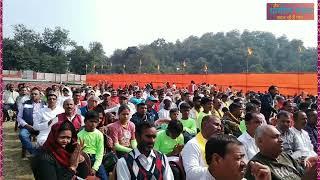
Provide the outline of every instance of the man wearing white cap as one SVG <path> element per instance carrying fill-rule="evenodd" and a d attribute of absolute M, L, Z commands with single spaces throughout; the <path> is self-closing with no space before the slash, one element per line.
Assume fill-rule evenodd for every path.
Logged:
<path fill-rule="evenodd" d="M 163 101 L 164 107 L 165 108 L 161 109 L 158 113 L 159 117 L 159 119 L 170 119 L 170 110 L 172 102 L 172 99 L 168 96 L 166 96 Z"/>

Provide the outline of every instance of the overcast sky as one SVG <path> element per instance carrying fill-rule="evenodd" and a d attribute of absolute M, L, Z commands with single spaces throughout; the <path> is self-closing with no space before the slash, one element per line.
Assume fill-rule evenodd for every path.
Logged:
<path fill-rule="evenodd" d="M 245 0 L 243 1 L 229 0 L 131 0 L 22 0 L 4 0 L 3 4 L 4 22 L 4 37 L 12 36 L 12 25 L 19 24 L 24 24 L 29 28 L 41 33 L 46 26 L 52 28 L 59 26 L 70 31 L 70 38 L 79 44 L 87 48 L 90 42 L 95 41 L 101 42 L 107 55 L 111 55 L 116 48 L 124 49 L 129 46 L 133 46 L 141 44 L 148 44 L 159 38 L 163 38 L 170 42 L 174 42 L 178 39 L 183 40 L 191 35 L 200 36 L 207 32 L 226 32 L 235 29 L 242 31 L 247 28 L 250 31 L 268 31 L 274 33 L 278 37 L 284 34 L 290 39 L 301 39 L 306 47 L 317 47 L 317 22 L 316 5 L 317 1 L 313 0 L 305 1 L 311 3 L 315 3 L 315 20 L 303 21 L 270 21 L 266 20 L 266 5 L 267 1 L 261 0 Z M 288 0 L 281 0 L 281 2 L 293 2 Z M 270 0 L 267 2 L 278 2 L 280 1 Z"/>

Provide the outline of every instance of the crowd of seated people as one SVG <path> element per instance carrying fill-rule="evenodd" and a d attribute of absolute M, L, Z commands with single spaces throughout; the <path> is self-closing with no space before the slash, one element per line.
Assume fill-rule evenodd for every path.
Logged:
<path fill-rule="evenodd" d="M 88 179 L 92 178 L 125 180 L 130 179 L 183 179 L 192 180 L 257 179 L 261 180 L 272 179 L 309 179 L 314 177 L 317 157 L 317 110 L 316 97 L 311 95 L 284 96 L 279 93 L 278 87 L 273 85 L 269 87 L 268 92 L 264 93 L 250 91 L 245 93 L 229 87 L 224 91 L 213 85 L 192 82 L 188 88 L 178 88 L 167 83 L 162 87 L 154 88 L 151 83 L 141 87 L 136 84 L 131 84 L 122 88 L 114 88 L 111 83 L 101 84 L 92 88 L 87 86 L 75 88 L 64 85 L 54 85 L 45 89 L 20 84 L 16 91 L 13 85 L 9 83 L 4 102 L 4 113 L 11 109 L 16 112 L 16 121 L 22 146 L 22 158 L 30 157 L 34 177 L 39 180 L 56 179 Z"/>

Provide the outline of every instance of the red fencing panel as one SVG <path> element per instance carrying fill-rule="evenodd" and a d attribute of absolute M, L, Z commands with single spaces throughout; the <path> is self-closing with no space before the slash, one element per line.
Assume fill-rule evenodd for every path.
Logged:
<path fill-rule="evenodd" d="M 155 87 L 162 86 L 167 82 L 171 83 L 169 84 L 175 83 L 179 87 L 187 87 L 189 83 L 190 85 L 191 79 L 197 83 L 202 83 L 204 82 L 212 84 L 217 84 L 218 87 L 224 89 L 231 85 L 236 89 L 259 91 L 263 92 L 267 90 L 270 85 L 277 85 L 279 89 L 282 94 L 290 95 L 294 95 L 296 93 L 301 93 L 302 91 L 308 94 L 317 94 L 317 73 L 292 73 L 262 74 L 258 74 L 250 73 L 248 74 L 206 74 L 208 75 L 200 74 L 118 74 L 102 75 L 90 74 L 86 76 L 86 82 L 91 85 L 95 85 L 102 81 L 109 81 L 113 83 L 114 87 L 124 86 L 125 84 L 129 84 L 136 81 L 140 85 L 144 85 L 148 83 L 152 82 Z"/>

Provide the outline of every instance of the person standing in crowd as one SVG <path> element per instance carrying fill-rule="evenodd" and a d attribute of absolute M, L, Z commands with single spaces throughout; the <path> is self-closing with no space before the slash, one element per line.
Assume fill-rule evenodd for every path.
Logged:
<path fill-rule="evenodd" d="M 35 116 L 39 114 L 41 108 L 44 108 L 45 104 L 40 99 L 40 91 L 38 88 L 34 87 L 31 91 L 31 99 L 26 101 L 20 108 L 19 111 L 17 118 L 18 124 L 20 129 L 19 134 L 19 138 L 22 144 L 22 148 L 27 150 L 32 155 L 36 153 L 36 150 L 31 141 L 30 136 L 33 135 L 38 135 L 39 132 L 34 129 L 33 126 Z M 24 150 L 22 154 L 22 155 L 23 159 L 25 156 Z"/>
<path fill-rule="evenodd" d="M 103 157 L 104 151 L 104 138 L 102 133 L 97 129 L 96 128 L 99 122 L 99 117 L 97 112 L 93 111 L 88 111 L 85 116 L 85 126 L 77 135 L 78 138 L 81 143 L 82 140 L 84 144 L 84 148 L 83 151 L 89 155 L 91 161 L 92 167 L 90 174 L 98 176 L 101 180 L 107 180 L 108 178 L 105 169 L 102 164 Z"/>
<path fill-rule="evenodd" d="M 135 126 L 133 122 L 129 121 L 130 108 L 129 107 L 125 105 L 121 105 L 118 112 L 119 114 L 119 120 L 111 124 L 108 128 L 109 134 L 114 144 L 113 145 L 118 156 L 118 157 L 122 157 L 125 153 L 129 153 L 132 149 L 136 148 L 137 144 L 135 136 Z"/>
<path fill-rule="evenodd" d="M 117 180 L 140 179 L 154 179 L 173 180 L 174 177 L 167 158 L 165 155 L 153 149 L 156 137 L 157 132 L 155 126 L 148 122 L 141 122 L 136 128 L 136 136 L 138 144 L 137 148 L 133 150 L 126 156 L 119 159 L 116 166 L 116 174 Z"/>
<path fill-rule="evenodd" d="M 307 116 L 308 118 L 306 127 L 304 128 L 308 133 L 309 136 L 312 144 L 313 144 L 314 150 L 315 152 L 319 152 L 316 150 L 318 149 L 317 145 L 318 147 L 317 141 L 318 143 L 318 136 L 317 125 L 317 121 L 318 115 L 316 110 L 314 109 L 310 109 L 308 110 L 307 111 Z"/>
<path fill-rule="evenodd" d="M 37 147 L 42 146 L 45 142 L 46 141 L 51 129 L 51 126 L 57 122 L 58 122 L 56 116 L 64 112 L 63 108 L 59 106 L 57 106 L 57 100 L 58 96 L 56 95 L 54 91 L 50 91 L 47 95 L 48 107 L 45 107 L 40 110 L 38 115 L 34 118 L 33 129 L 37 131 L 39 131 L 39 133 L 37 137 Z"/>
<path fill-rule="evenodd" d="M 197 88 L 195 82 L 192 80 L 190 85 L 188 87 L 188 92 L 191 94 L 195 93 L 194 92 Z"/>
<path fill-rule="evenodd" d="M 245 151 L 245 157 L 244 157 L 246 161 L 247 162 L 260 151 L 256 145 L 254 137 L 256 129 L 262 124 L 262 120 L 258 115 L 257 113 L 247 113 L 245 116 L 245 122 L 247 131 L 242 134 L 242 135 L 238 137 L 238 140 L 243 144 Z"/>
<path fill-rule="evenodd" d="M 275 96 L 279 93 L 278 88 L 278 87 L 273 85 L 269 87 L 268 91 L 269 93 L 262 96 L 261 99 L 261 112 L 265 117 L 266 120 L 268 124 L 270 124 L 270 120 L 272 113 L 277 113 L 277 111 L 274 107 Z"/>
<path fill-rule="evenodd" d="M 221 124 L 221 122 L 217 117 L 210 115 L 208 116 L 204 116 L 204 117 L 201 123 L 201 131 L 185 145 L 181 153 L 182 160 L 184 169 L 186 173 L 186 179 L 188 180 L 201 179 L 205 179 L 206 175 L 209 173 L 208 170 L 208 164 L 206 163 L 205 154 L 205 143 L 206 145 L 208 139 L 219 134 L 223 134 L 223 128 Z"/>

